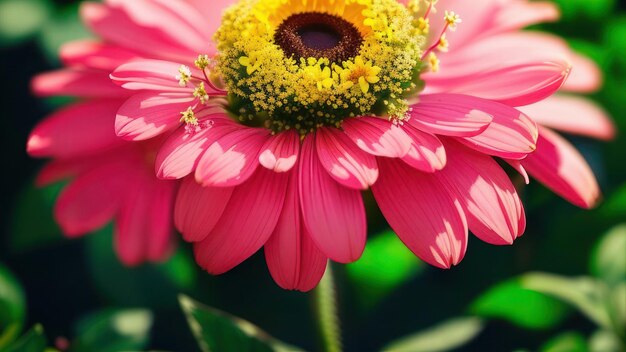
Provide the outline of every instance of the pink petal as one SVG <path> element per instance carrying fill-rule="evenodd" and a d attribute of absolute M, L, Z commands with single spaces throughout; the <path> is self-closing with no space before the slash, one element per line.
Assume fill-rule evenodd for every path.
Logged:
<path fill-rule="evenodd" d="M 423 131 L 435 134 L 454 136 L 473 136 L 481 133 L 488 127 L 492 120 L 492 110 L 499 105 L 486 100 L 468 96 L 453 94 L 434 94 L 420 96 L 419 102 L 411 107 L 409 124 Z"/>
<path fill-rule="evenodd" d="M 214 123 L 210 128 L 206 128 L 194 134 L 190 134 L 183 128 L 176 129 L 167 139 L 159 149 L 155 162 L 155 170 L 158 177 L 164 179 L 179 179 L 185 177 L 195 170 L 202 155 L 210 145 L 218 139 L 237 128 L 227 115 L 223 114 L 216 114 L 206 117 Z"/>
<path fill-rule="evenodd" d="M 84 158 L 64 159 L 56 159 L 49 162 L 40 170 L 35 181 L 36 186 L 41 187 L 73 177 L 86 170 L 91 169 L 97 164 L 99 160 L 92 158 Z"/>
<path fill-rule="evenodd" d="M 171 252 L 172 219 L 173 197 L 176 183 L 156 180 L 153 175 L 148 175 L 138 179 L 138 184 L 126 193 L 115 225 L 115 248 L 120 259 L 126 266 L 135 266 L 147 261 L 163 261 Z"/>
<path fill-rule="evenodd" d="M 438 179 L 436 175 L 422 173 L 401 162 L 387 159 L 379 158 L 378 162 L 381 169 L 381 175 L 377 183 L 372 187 L 373 193 L 382 212 L 390 225 L 409 249 L 415 253 L 418 257 L 432 265 L 442 268 L 448 268 L 459 263 L 465 255 L 467 244 L 467 224 L 459 201 L 453 198 L 447 189 Z"/>
<path fill-rule="evenodd" d="M 541 128 L 536 152 L 530 155 L 521 163 L 531 175 L 556 193 L 575 205 L 584 208 L 591 208 L 596 205 L 600 197 L 600 190 L 592 170 L 577 150 L 568 142 L 549 129 Z"/>
<path fill-rule="evenodd" d="M 93 69 L 102 70 L 110 72 L 122 64 L 138 58 L 138 55 L 134 52 L 124 48 L 115 45 L 88 40 L 80 40 L 67 43 L 62 46 L 60 50 L 60 58 L 66 66 L 84 67 Z"/>
<path fill-rule="evenodd" d="M 513 106 L 524 106 L 540 101 L 554 94 L 564 83 L 571 69 L 571 64 L 564 61 L 538 61 L 528 63 L 516 64 L 505 67 L 496 67 L 457 77 L 431 78 L 433 84 L 447 87 L 446 92 L 470 95 L 507 104 Z"/>
<path fill-rule="evenodd" d="M 176 77 L 179 73 L 180 64 L 174 62 L 158 60 L 136 60 L 117 67 L 110 77 L 115 83 L 121 85 L 123 88 L 133 90 L 156 90 L 176 92 L 184 92 L 193 93 L 193 87 L 180 87 L 179 81 Z M 198 70 L 192 67 L 189 67 L 192 73 L 193 77 L 203 79 L 203 74 Z M 217 91 L 212 90 L 210 86 L 204 86 L 209 95 L 217 93 Z"/>
<path fill-rule="evenodd" d="M 57 200 L 54 210 L 54 215 L 56 220 L 65 234 L 70 237 L 76 237 L 95 230 L 103 226 L 113 218 L 119 208 L 122 196 L 128 188 L 124 176 L 124 162 L 115 164 L 106 164 L 84 173 L 77 178 L 64 189 Z"/>
<path fill-rule="evenodd" d="M 614 138 L 616 133 L 616 129 L 613 122 L 608 115 L 600 106 L 587 99 L 580 97 L 564 95 L 556 95 L 540 102 L 520 108 L 520 109 L 538 123 L 545 126 L 569 133 L 583 135 L 605 140 L 609 140 Z"/>
<path fill-rule="evenodd" d="M 196 180 L 205 186 L 212 186 L 229 187 L 238 185 L 246 181 L 254 172 L 259 164 L 259 154 L 262 147 L 265 143 L 269 134 L 267 130 L 258 128 L 254 128 L 240 127 L 225 135 L 210 145 L 200 160 L 196 169 Z"/>
<path fill-rule="evenodd" d="M 285 201 L 281 215 L 276 228 L 264 248 L 267 265 L 273 278 L 281 288 L 291 290 L 308 291 L 314 288 L 322 278 L 327 264 L 327 259 L 314 244 L 302 221 L 298 191 L 298 170 L 294 169 L 291 173 Z"/>
<path fill-rule="evenodd" d="M 104 98 L 122 98 L 128 96 L 128 92 L 111 82 L 107 72 L 95 70 L 77 69 L 63 69 L 40 74 L 35 76 L 31 83 L 34 94 L 44 97 L 53 96 L 68 96 Z"/>
<path fill-rule="evenodd" d="M 282 132 L 270 137 L 262 148 L 259 157 L 259 161 L 262 166 L 276 172 L 286 172 L 292 169 L 295 165 L 297 160 L 300 147 L 300 139 L 299 134 L 295 131 L 291 130 L 291 131 Z"/>
<path fill-rule="evenodd" d="M 217 225 L 205 239 L 194 246 L 195 257 L 198 264 L 212 274 L 221 274 L 235 267 L 260 249 L 266 242 L 276 227 L 284 204 L 289 175 L 284 173 L 277 173 L 260 167 L 249 181 L 236 188 L 225 211 Z"/>
<path fill-rule="evenodd" d="M 539 23 L 557 21 L 560 16 L 559 10 L 556 4 L 546 1 L 535 1 L 519 0 L 517 1 L 504 1 L 497 14 L 493 19 L 493 23 L 490 27 L 490 32 L 502 32 L 520 29 L 524 27 Z"/>
<path fill-rule="evenodd" d="M 349 188 L 356 189 L 366 189 L 374 183 L 378 177 L 378 170 L 374 156 L 365 152 L 358 148 L 350 138 L 343 132 L 335 128 L 322 128 L 317 130 L 315 142 L 319 159 L 324 167 L 329 173 L 331 177 L 341 184 Z"/>
<path fill-rule="evenodd" d="M 442 143 L 436 136 L 419 130 L 409 125 L 405 125 L 404 129 L 407 134 L 412 138 L 413 142 L 410 151 L 401 159 L 405 162 L 418 170 L 431 173 L 443 169 L 447 163 L 446 152 Z"/>
<path fill-rule="evenodd" d="M 595 62 L 588 58 L 577 54 L 572 54 L 571 60 L 572 62 L 572 70 L 571 72 L 562 89 L 566 91 L 588 93 L 595 92 L 601 88 L 603 81 L 602 72 Z"/>
<path fill-rule="evenodd" d="M 521 162 L 521 160 L 517 160 L 507 159 L 506 162 L 522 176 L 526 185 L 530 184 L 530 178 L 528 174 L 528 173 L 524 167 Z"/>
<path fill-rule="evenodd" d="M 109 0 L 106 5 L 88 2 L 81 5 L 81 16 L 91 30 L 107 41 L 148 54 L 153 57 L 187 61 L 191 61 L 206 49 L 207 43 L 211 41 L 210 33 L 204 33 L 202 26 L 204 22 L 194 9 L 183 1 L 173 0 L 135 0 L 131 1 Z"/>
<path fill-rule="evenodd" d="M 304 139 L 301 153 L 299 171 L 299 189 L 304 223 L 314 242 L 319 249 L 332 260 L 343 263 L 353 262 L 360 257 L 364 249 L 366 238 L 366 222 L 363 202 L 359 191 L 346 188 L 334 181 L 322 165 L 317 154 L 314 137 L 310 135 Z"/>
<path fill-rule="evenodd" d="M 115 131 L 118 136 L 128 140 L 132 140 L 136 141 L 149 139 L 161 134 L 180 125 L 181 112 L 186 111 L 195 98 L 191 94 L 183 93 L 166 93 L 142 92 L 132 96 L 122 105 L 118 111 L 115 123 Z"/>
<path fill-rule="evenodd" d="M 183 180 L 179 189 L 174 212 L 174 221 L 177 229 L 183 234 L 183 238 L 189 242 L 195 242 L 202 241 L 212 230 L 220 219 L 228 202 L 231 198 L 234 188 L 232 187 L 203 187 L 197 183 L 193 177 L 188 177 Z"/>
<path fill-rule="evenodd" d="M 344 131 L 356 144 L 360 148 L 370 154 L 377 156 L 382 156 L 395 158 L 404 156 L 409 150 L 411 146 L 411 140 L 401 128 L 384 119 L 375 117 L 358 117 L 344 120 L 342 127 Z"/>
<path fill-rule="evenodd" d="M 116 112 L 123 101 L 115 100 L 96 100 L 88 102 L 73 104 L 54 113 L 35 127 L 28 139 L 27 150 L 31 156 L 40 157 L 74 158 L 101 152 L 121 145 L 125 143 L 116 136 L 113 129 L 113 125 Z"/>
<path fill-rule="evenodd" d="M 466 214 L 470 230 L 478 237 L 486 242 L 497 245 L 512 244 L 515 239 L 523 234 L 526 225 L 523 206 L 515 188 L 504 171 L 492 158 L 467 149 L 453 142 L 445 143 L 449 158 L 447 167 L 437 174 L 449 190 L 453 192 L 460 201 Z"/>
<path fill-rule="evenodd" d="M 493 121 L 485 131 L 479 135 L 473 137 L 459 138 L 458 140 L 471 148 L 486 154 L 505 158 L 516 159 L 522 159 L 535 150 L 538 136 L 537 124 L 527 116 L 515 109 L 505 105 L 494 103 L 492 106 Z"/>

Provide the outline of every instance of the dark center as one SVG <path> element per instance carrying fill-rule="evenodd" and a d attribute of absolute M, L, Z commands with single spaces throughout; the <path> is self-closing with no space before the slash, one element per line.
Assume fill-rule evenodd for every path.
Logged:
<path fill-rule="evenodd" d="M 351 23 L 338 16 L 316 12 L 295 14 L 287 18 L 278 28 L 274 36 L 277 45 L 281 47 L 287 56 L 293 56 L 297 58 L 326 58 L 333 62 L 341 63 L 358 55 L 363 39 L 357 28 Z"/>

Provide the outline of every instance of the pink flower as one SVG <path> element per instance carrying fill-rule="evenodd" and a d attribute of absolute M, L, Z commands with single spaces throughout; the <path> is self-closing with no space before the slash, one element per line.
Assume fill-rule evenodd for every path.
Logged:
<path fill-rule="evenodd" d="M 281 288 L 312 290 L 323 274 L 328 259 L 343 263 L 358 260 L 366 241 L 366 221 L 361 191 L 371 189 L 390 226 L 413 252 L 428 263 L 445 269 L 458 264 L 466 253 L 468 230 L 484 241 L 499 245 L 510 244 L 525 231 L 524 208 L 509 178 L 493 157 L 502 158 L 525 175 L 526 170 L 570 201 L 581 206 L 592 206 L 600 194 L 592 174 L 576 150 L 547 128 L 537 126 L 533 117 L 546 126 L 608 138 L 613 133 L 611 124 L 603 112 L 581 98 L 551 96 L 560 89 L 588 90 L 598 86 L 598 72 L 590 62 L 572 54 L 563 43 L 547 35 L 518 32 L 522 27 L 557 16 L 550 4 L 510 0 L 491 0 L 469 9 L 467 1 L 439 0 L 438 7 L 456 11 L 464 17 L 458 31 L 451 32 L 461 20 L 453 13 L 437 14 L 427 1 L 411 2 L 407 9 L 393 0 L 375 0 L 370 4 L 345 0 L 308 2 L 260 0 L 253 2 L 185 0 L 107 0 L 105 4 L 85 3 L 81 11 L 85 22 L 104 42 L 74 44 L 62 53 L 68 64 L 85 68 L 48 75 L 35 84 L 39 91 L 116 98 L 129 96 L 116 113 L 115 130 L 117 135 L 138 145 L 164 140 L 158 149 L 155 166 L 159 179 L 182 180 L 174 211 L 174 223 L 187 241 L 193 242 L 197 262 L 212 274 L 227 272 L 263 247 L 270 272 Z M 573 123 L 551 113 L 567 112 L 573 102 L 588 114 Z M 114 68 L 111 78 L 121 89 L 104 78 Z M 225 6 L 234 6 L 221 21 Z M 448 54 L 446 38 L 452 46 Z"/>

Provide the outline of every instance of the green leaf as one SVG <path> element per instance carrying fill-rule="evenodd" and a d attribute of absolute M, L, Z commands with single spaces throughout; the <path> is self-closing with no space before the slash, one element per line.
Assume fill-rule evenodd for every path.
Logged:
<path fill-rule="evenodd" d="M 621 187 L 613 192 L 609 198 L 605 201 L 600 210 L 604 215 L 609 216 L 623 216 L 626 212 L 626 184 Z M 623 34 L 626 35 L 626 29 Z"/>
<path fill-rule="evenodd" d="M 151 311 L 140 309 L 132 309 L 128 310 L 107 310 L 96 313 L 81 320 L 77 325 L 77 337 L 71 345 L 70 352 L 112 352 L 134 350 L 142 350 L 148 345 L 150 331 L 153 321 L 153 317 Z"/>
<path fill-rule="evenodd" d="M 413 352 L 417 351 L 424 352 L 441 352 L 453 350 L 464 345 L 475 338 L 484 329 L 484 323 L 479 318 L 471 317 L 464 317 L 450 320 L 441 324 L 410 336 L 405 337 L 397 341 L 393 342 L 383 349 L 384 351 L 405 352 Z"/>
<path fill-rule="evenodd" d="M 540 350 L 542 352 L 588 352 L 587 342 L 584 337 L 579 333 L 572 332 L 568 332 L 557 336 L 542 346 Z"/>
<path fill-rule="evenodd" d="M 301 351 L 301 349 L 290 346 L 273 338 L 256 326 L 249 322 L 233 316 L 229 314 L 201 304 L 184 295 L 179 295 L 179 301 L 182 309 L 186 316 L 190 327 L 202 351 L 207 352 L 211 351 L 216 352 L 269 352 L 273 351 L 280 352 L 292 352 Z"/>
<path fill-rule="evenodd" d="M 11 343 L 21 332 L 25 319 L 25 312 L 26 308 L 23 290 L 13 275 L 2 265 L 0 265 L 0 350 Z"/>
<path fill-rule="evenodd" d="M 499 284 L 493 287 L 483 294 L 470 305 L 470 313 L 484 317 L 505 319 L 519 326 L 531 329 L 544 329 L 552 327 L 560 323 L 566 316 L 568 312 L 567 306 L 558 300 L 527 288 L 523 287 L 520 279 L 514 279 Z"/>
<path fill-rule="evenodd" d="M 25 335 L 23 336 L 6 350 L 6 352 L 42 352 L 46 351 L 46 347 L 47 343 L 43 328 L 41 325 L 36 325 Z"/>
<path fill-rule="evenodd" d="M 387 231 L 369 240 L 362 256 L 359 260 L 346 266 L 346 271 L 349 278 L 358 289 L 359 295 L 365 306 L 373 306 L 393 290 L 417 275 L 424 267 L 423 263 L 399 240 L 394 232 Z"/>
<path fill-rule="evenodd" d="M 4 46 L 13 45 L 34 35 L 41 29 L 51 14 L 51 8 L 46 0 L 5 0 L 0 2 L 0 46 Z"/>
<path fill-rule="evenodd" d="M 626 279 L 626 223 L 614 228 L 605 235 L 600 241 L 592 254 L 591 267 L 591 271 L 594 275 L 603 279 L 611 285 L 618 283 Z"/>
<path fill-rule="evenodd" d="M 591 352 L 623 352 L 624 350 L 622 343 L 619 339 L 613 332 L 604 330 L 598 330 L 593 334 L 589 340 L 589 348 Z"/>
<path fill-rule="evenodd" d="M 522 286 L 528 289 L 537 291 L 564 301 L 572 305 L 594 322 L 602 327 L 611 329 L 611 320 L 605 305 L 608 289 L 602 281 L 589 277 L 569 278 L 547 273 L 531 273 L 526 274 L 521 277 Z"/>
<path fill-rule="evenodd" d="M 99 291 L 116 304 L 127 306 L 175 307 L 178 293 L 192 289 L 195 285 L 197 272 L 196 265 L 188 252 L 183 248 L 179 248 L 167 262 L 158 264 L 144 264 L 138 267 L 129 268 L 122 265 L 114 251 L 112 225 L 86 237 L 86 247 L 88 264 L 93 280 Z"/>
<path fill-rule="evenodd" d="M 54 202 L 65 185 L 66 184 L 62 182 L 39 188 L 34 186 L 30 186 L 22 192 L 17 200 L 11 224 L 11 228 L 10 247 L 17 252 L 21 252 L 37 248 L 53 242 L 58 241 L 63 238 L 60 230 L 53 218 L 53 212 Z"/>
<path fill-rule="evenodd" d="M 56 13 L 44 26 L 38 39 L 43 50 L 50 61 L 54 63 L 58 63 L 58 52 L 62 44 L 75 40 L 93 37 L 82 23 L 79 17 L 78 10 L 78 6 L 72 5 L 64 8 Z"/>
<path fill-rule="evenodd" d="M 626 280 L 615 286 L 612 290 L 611 294 L 610 311 L 613 324 L 615 328 L 614 330 L 621 333 L 626 339 Z"/>

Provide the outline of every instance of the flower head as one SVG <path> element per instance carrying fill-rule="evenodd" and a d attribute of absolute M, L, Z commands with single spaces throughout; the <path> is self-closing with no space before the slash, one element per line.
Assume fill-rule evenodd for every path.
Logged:
<path fill-rule="evenodd" d="M 525 25 L 552 18 L 552 5 L 502 1 L 479 4 L 453 1 L 339 0 L 144 1 L 138 6 L 111 0 L 103 4 L 89 4 L 83 13 L 90 27 L 128 57 L 116 67 L 110 77 L 129 98 L 118 110 L 115 127 L 118 137 L 137 142 L 165 138 L 156 155 L 155 166 L 159 179 L 182 179 L 174 211 L 175 224 L 187 241 L 193 242 L 197 262 L 210 273 L 225 273 L 263 247 L 272 276 L 283 288 L 309 290 L 320 280 L 328 259 L 344 263 L 359 259 L 366 241 L 366 218 L 360 191 L 371 188 L 384 216 L 401 239 L 418 257 L 438 267 L 448 268 L 459 263 L 466 252 L 468 230 L 490 244 L 510 244 L 525 231 L 524 209 L 514 186 L 495 158 L 502 159 L 526 176 L 527 171 L 575 204 L 587 207 L 595 202 L 599 193 L 592 174 L 576 152 L 552 132 L 536 125 L 533 116 L 546 116 L 547 109 L 565 109 L 551 97 L 570 76 L 570 63 L 563 59 L 574 55 L 559 42 L 515 32 Z M 512 7 L 526 14 L 514 23 L 503 20 Z M 163 18 L 156 22 L 150 11 L 158 11 Z M 578 88 L 590 83 L 577 76 Z M 435 5 L 446 10 L 442 16 L 435 11 Z M 607 119 L 596 111 L 591 118 Z M 529 50 L 539 43 L 543 50 Z M 547 118 L 541 123 L 556 125 Z"/>

